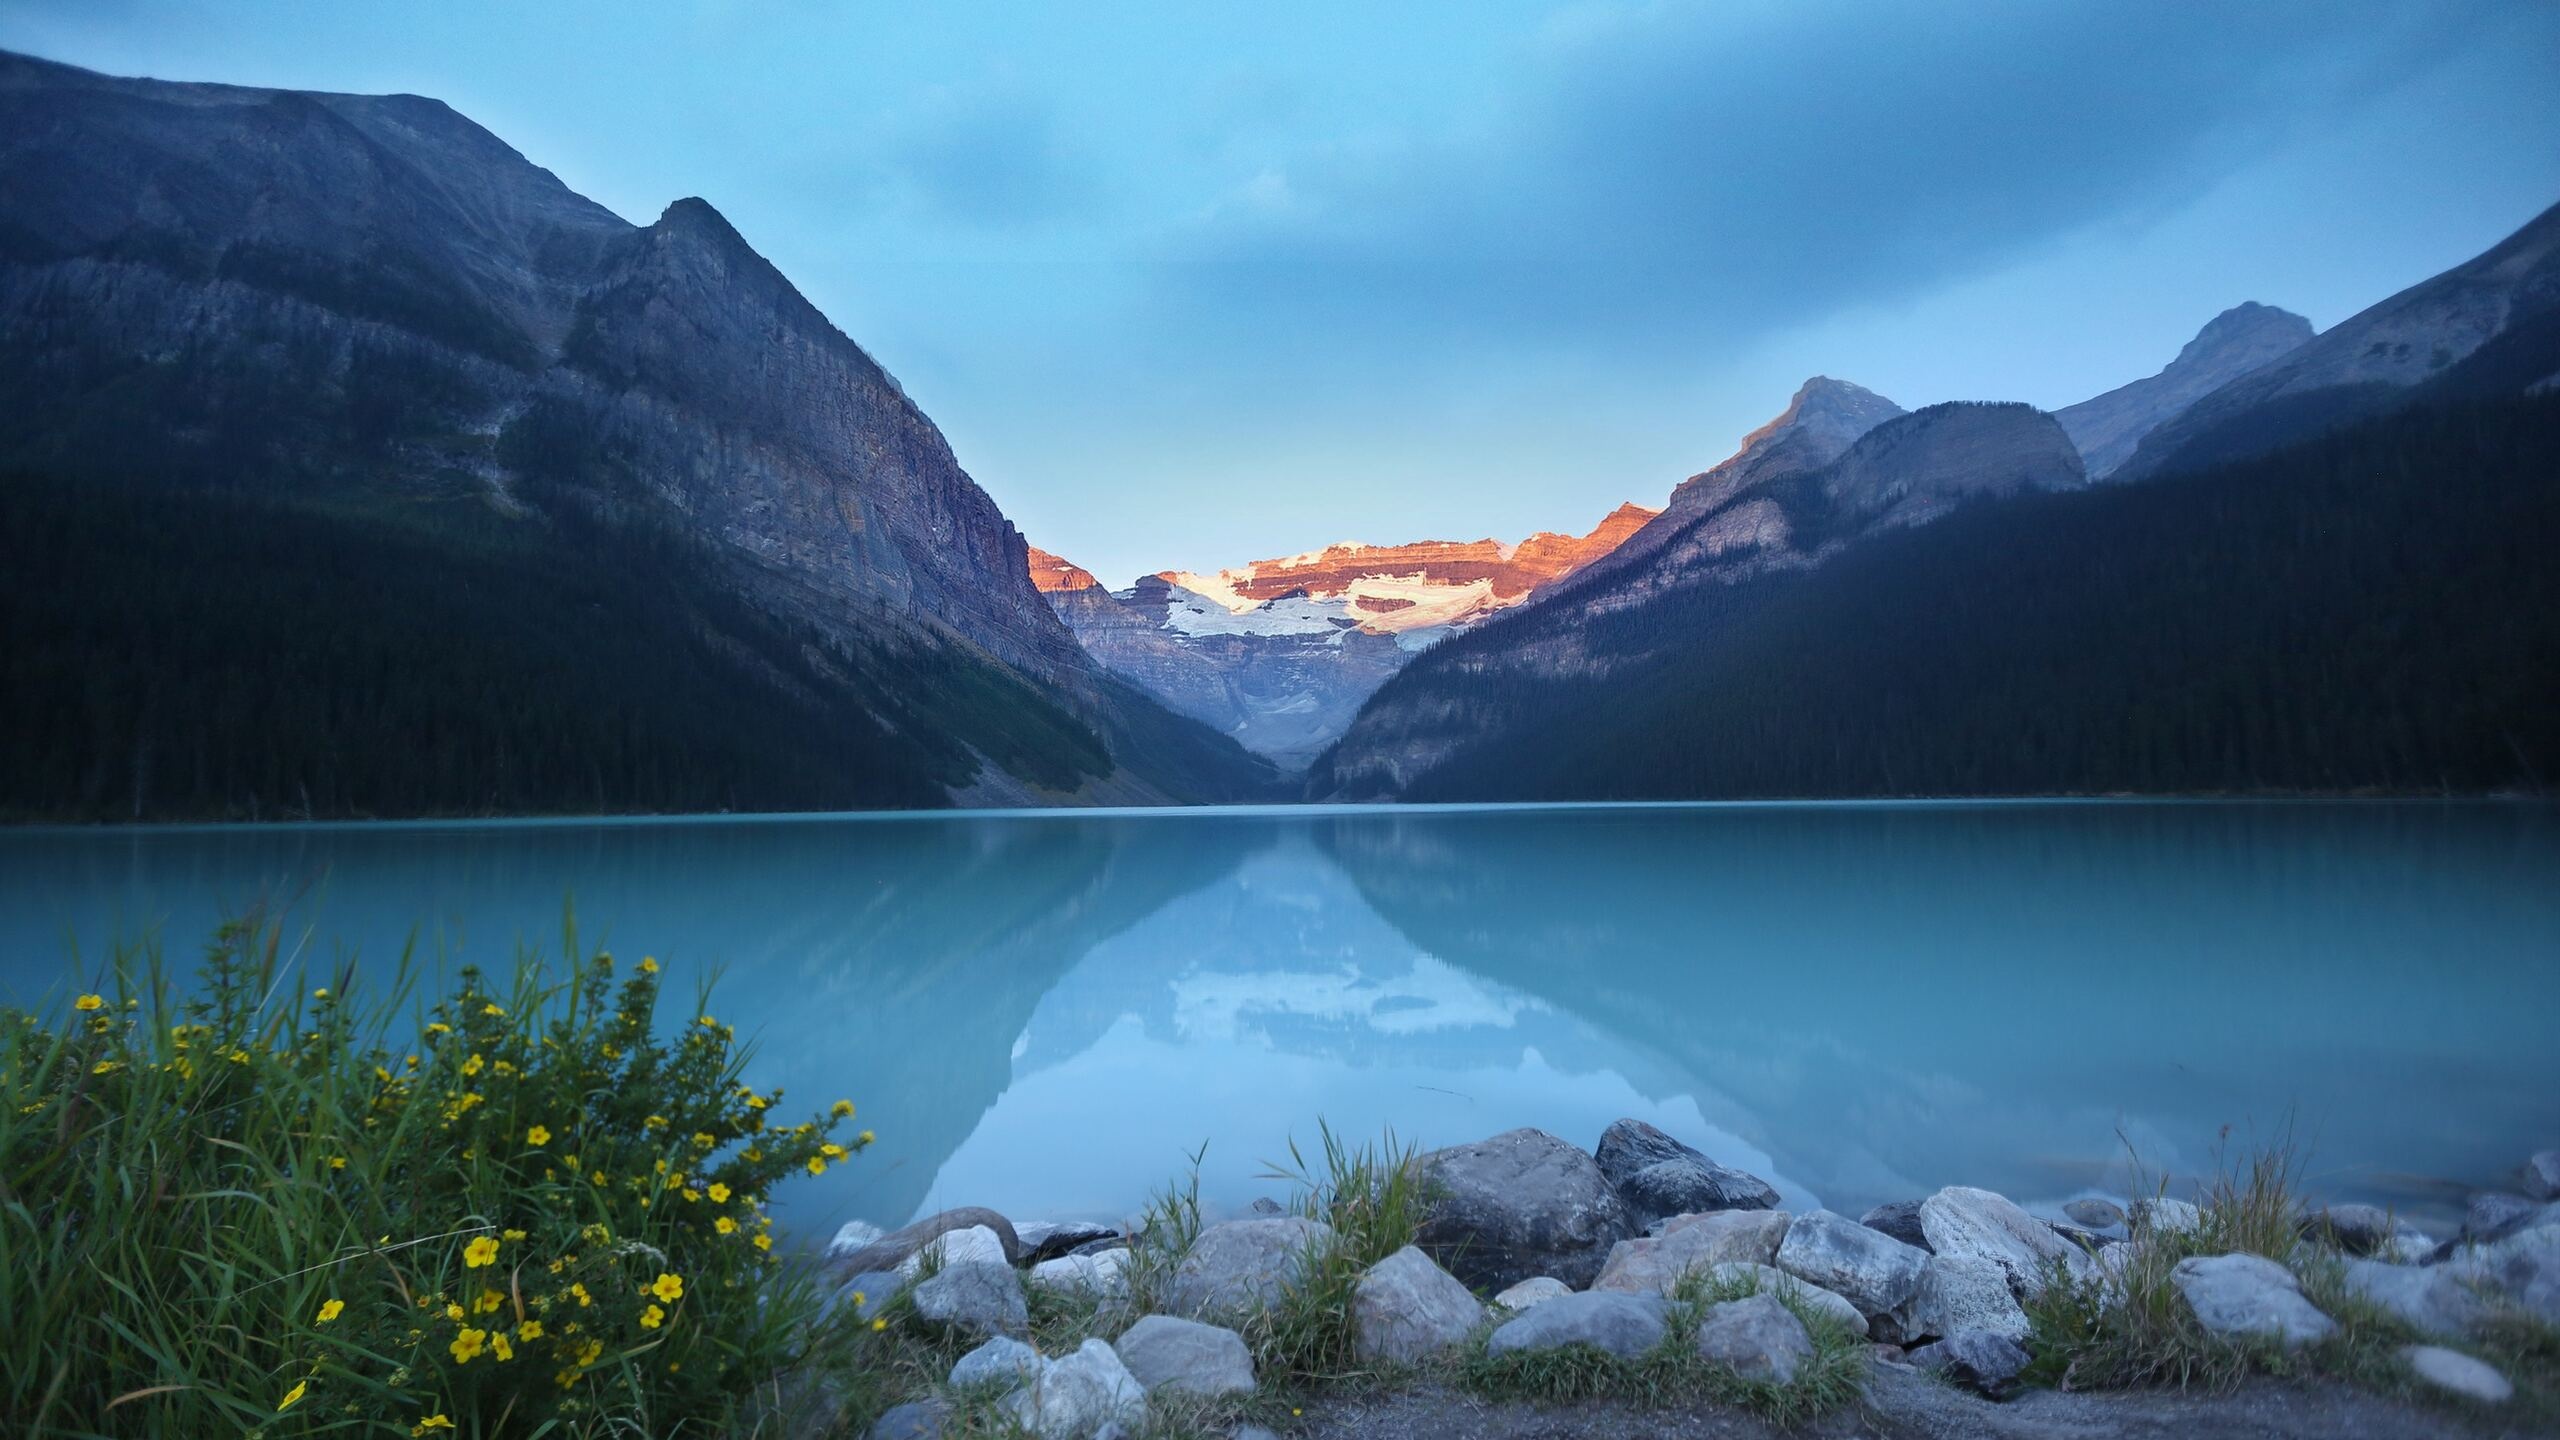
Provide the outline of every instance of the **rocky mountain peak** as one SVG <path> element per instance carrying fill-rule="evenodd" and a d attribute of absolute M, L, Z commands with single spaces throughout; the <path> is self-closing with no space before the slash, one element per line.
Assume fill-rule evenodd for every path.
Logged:
<path fill-rule="evenodd" d="M 1028 546 L 1027 551 L 1029 573 L 1035 589 L 1043 593 L 1071 592 L 1099 588 L 1100 582 L 1092 573 L 1036 546 Z"/>
<path fill-rule="evenodd" d="M 2296 351 L 2313 338 L 2315 330 L 2305 317 L 2251 300 L 2225 310 L 2208 321 L 2163 370 L 2054 413 L 2081 453 L 2090 476 L 2105 477 L 2129 460 L 2146 435 L 2173 420 L 2205 396 Z"/>
<path fill-rule="evenodd" d="M 2281 308 L 2247 300 L 2220 313 L 2207 322 L 2182 349 L 2170 368 L 2226 362 L 2235 350 L 2262 350 L 2270 359 L 2310 339 L 2316 332 L 2309 319 Z"/>

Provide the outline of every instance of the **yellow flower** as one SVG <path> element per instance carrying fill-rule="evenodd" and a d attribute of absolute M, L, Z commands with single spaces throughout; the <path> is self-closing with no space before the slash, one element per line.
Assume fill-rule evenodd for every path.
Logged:
<path fill-rule="evenodd" d="M 871 1329 L 875 1332 L 884 1331 L 887 1327 L 887 1320 L 883 1317 L 874 1319 L 871 1323 Z"/>
<path fill-rule="evenodd" d="M 682 1279 L 675 1274 L 662 1272 L 647 1291 L 661 1301 L 671 1303 L 681 1299 L 685 1293 Z"/>
<path fill-rule="evenodd" d="M 760 1233 L 753 1238 L 753 1242 L 757 1249 L 764 1251 L 770 1251 L 773 1243 L 770 1235 Z"/>
<path fill-rule="evenodd" d="M 601 1341 L 591 1338 L 584 1343 L 576 1357 L 581 1365 L 592 1365 L 601 1356 L 604 1347 Z"/>
<path fill-rule="evenodd" d="M 102 1075 L 110 1073 L 120 1067 L 120 1062 L 101 1060 L 93 1065 L 91 1073 L 97 1075 Z"/>
<path fill-rule="evenodd" d="M 581 1377 L 576 1370 L 569 1369 L 563 1369 L 556 1372 L 554 1378 L 556 1384 L 564 1388 L 573 1387 Z"/>
<path fill-rule="evenodd" d="M 538 1147 L 547 1145 L 551 1137 L 551 1132 L 543 1125 L 537 1124 L 530 1127 L 527 1133 L 528 1144 Z"/>
<path fill-rule="evenodd" d="M 653 1130 L 664 1128 L 670 1123 L 664 1116 L 652 1114 L 644 1119 L 644 1129 Z"/>
<path fill-rule="evenodd" d="M 729 1187 L 724 1183 L 716 1182 L 709 1186 L 707 1193 L 714 1202 L 724 1203 L 729 1199 L 731 1192 Z"/>
<path fill-rule="evenodd" d="M 465 1364 L 483 1352 L 488 1339 L 488 1332 L 474 1327 L 460 1330 L 448 1347 L 457 1364 Z"/>
<path fill-rule="evenodd" d="M 500 1243 L 494 1238 L 483 1236 L 473 1240 L 466 1245 L 464 1252 L 464 1260 L 467 1268 L 483 1268 L 491 1265 L 496 1261 Z"/>
<path fill-rule="evenodd" d="M 658 973 L 660 967 L 653 957 L 645 957 L 638 968 L 644 973 Z"/>
<path fill-rule="evenodd" d="M 873 1131 L 867 1129 L 859 1133 L 857 1139 L 860 1144 L 867 1146 L 875 1141 L 875 1136 Z"/>
<path fill-rule="evenodd" d="M 847 1158 L 850 1152 L 841 1146 L 830 1142 L 821 1145 L 819 1153 L 830 1160 L 841 1160 Z"/>
<path fill-rule="evenodd" d="M 82 994 L 75 1001 L 75 1010 L 83 1012 L 90 1012 L 102 1009 L 105 1004 L 103 996 L 98 994 Z"/>
<path fill-rule="evenodd" d="M 691 1137 L 696 1148 L 707 1149 L 713 1148 L 717 1143 L 716 1137 L 707 1132 L 697 1132 Z"/>
<path fill-rule="evenodd" d="M 715 1221 L 715 1230 L 722 1235 L 735 1234 L 740 1227 L 737 1222 L 732 1216 L 722 1215 Z"/>
<path fill-rule="evenodd" d="M 475 1301 L 473 1307 L 475 1313 L 488 1313 L 496 1311 L 504 1304 L 505 1296 L 494 1289 L 484 1288 Z"/>
<path fill-rule="evenodd" d="M 520 1229 L 510 1228 L 502 1231 L 502 1240 L 510 1242 L 524 1241 L 527 1237 L 527 1232 Z"/>
<path fill-rule="evenodd" d="M 840 1099 L 831 1106 L 830 1113 L 837 1118 L 852 1118 L 856 1112 L 856 1106 L 848 1099 Z"/>
<path fill-rule="evenodd" d="M 571 1292 L 581 1307 L 586 1307 L 592 1304 L 592 1298 L 583 1283 L 574 1283 L 570 1288 Z"/>
<path fill-rule="evenodd" d="M 698 1017 L 697 1024 L 706 1029 L 716 1028 L 718 1023 L 714 1017 L 707 1014 Z"/>
<path fill-rule="evenodd" d="M 506 1013 L 503 1008 L 494 1003 L 488 1003 L 483 1006 L 482 1013 L 487 1016 L 498 1017 L 503 1017 Z"/>
<path fill-rule="evenodd" d="M 663 1324 L 664 1312 L 657 1304 L 651 1304 L 638 1319 L 642 1328 L 651 1329 L 659 1328 Z"/>
<path fill-rule="evenodd" d="M 327 1000 L 330 996 L 330 990 L 326 987 L 321 987 L 313 990 L 313 998 L 316 1000 Z"/>
<path fill-rule="evenodd" d="M 517 1334 L 517 1339 L 528 1342 L 541 1338 L 545 1332 L 541 1321 L 534 1319 L 528 1319 L 520 1323 Z"/>
<path fill-rule="evenodd" d="M 608 1182 L 608 1178 L 605 1172 L 600 1169 L 593 1172 L 590 1177 L 592 1185 L 599 1187 L 605 1186 Z"/>
<path fill-rule="evenodd" d="M 425 1417 L 412 1428 L 412 1436 L 420 1436 L 431 1430 L 454 1430 L 454 1422 L 445 1414 L 439 1413 Z"/>
<path fill-rule="evenodd" d="M 276 1408 L 279 1413 L 289 1408 L 304 1397 L 308 1389 L 308 1382 L 299 1382 L 286 1393 Z"/>
<path fill-rule="evenodd" d="M 432 1036 L 452 1033 L 452 1027 L 444 1022 L 439 1021 L 428 1024 L 425 1033 Z"/>
<path fill-rule="evenodd" d="M 330 1157 L 329 1162 L 330 1168 L 334 1171 L 342 1171 L 347 1167 L 348 1161 L 347 1157 L 342 1155 Z"/>
<path fill-rule="evenodd" d="M 806 1163 L 806 1169 L 811 1176 L 822 1176 L 826 1168 L 825 1160 L 820 1156 L 812 1155 Z"/>
<path fill-rule="evenodd" d="M 496 1360 L 500 1362 L 512 1361 L 513 1356 L 512 1343 L 503 1331 L 491 1333 L 489 1343 Z"/>
<path fill-rule="evenodd" d="M 335 1320 L 343 1312 L 344 1302 L 340 1299 L 332 1298 L 325 1301 L 318 1310 L 316 1323 L 327 1323 Z"/>
<path fill-rule="evenodd" d="M 481 1072 L 485 1063 L 483 1058 L 479 1053 L 474 1053 L 467 1058 L 460 1068 L 462 1074 L 467 1077 L 473 1077 Z"/>
<path fill-rule="evenodd" d="M 456 1303 L 448 1303 L 445 1310 L 446 1317 L 450 1320 L 459 1321 L 465 1319 L 467 1313 L 462 1305 Z"/>

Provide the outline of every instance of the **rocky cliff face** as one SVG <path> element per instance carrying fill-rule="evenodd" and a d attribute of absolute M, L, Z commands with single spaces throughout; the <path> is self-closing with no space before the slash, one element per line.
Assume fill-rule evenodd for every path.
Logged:
<path fill-rule="evenodd" d="M 474 504 L 537 527 L 566 518 L 670 535 L 705 554 L 733 593 L 798 633 L 846 678 L 920 666 L 945 677 L 986 664 L 1035 683 L 1079 725 L 1106 738 L 1154 725 L 1086 656 L 1032 584 L 1023 540 L 887 372 L 833 326 L 703 200 L 680 200 L 646 228 L 622 222 L 441 103 L 413 96 L 349 96 L 117 79 L 23 57 L 0 56 L 0 320 L 8 374 L 0 386 L 0 465 L 165 476 L 308 499 L 348 494 Z M 1088 798 L 1162 798 L 1147 756 L 1116 752 L 1109 769 L 1069 789 Z M 894 694 L 895 724 L 970 727 L 974 702 L 928 714 Z M 1038 798 L 1056 785 L 1039 786 L 982 773 L 995 792 Z M 956 736 L 981 755 L 1016 748 L 993 732 Z"/>
<path fill-rule="evenodd" d="M 2076 445 L 2092 478 L 2105 478 L 2130 458 L 2143 438 L 2206 395 L 2291 353 L 2313 337 L 2314 331 L 2308 319 L 2274 307 L 2248 301 L 2214 316 L 2162 371 L 2053 413 Z"/>
<path fill-rule="evenodd" d="M 2428 387 L 2463 383 L 2467 371 L 2482 392 L 2528 390 L 2560 379 L 2560 207 L 2555 205 L 2480 257 L 2387 298 L 2284 354 L 2210 392 L 2144 437 L 2117 477 L 2133 479 L 2242 458 L 2407 404 Z"/>

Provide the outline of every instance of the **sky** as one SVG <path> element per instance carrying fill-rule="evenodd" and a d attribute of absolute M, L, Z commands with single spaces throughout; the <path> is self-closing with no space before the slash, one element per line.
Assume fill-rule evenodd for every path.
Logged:
<path fill-rule="evenodd" d="M 1957 398 L 2065 405 L 2157 369 L 2215 312 L 2248 299 L 2292 308 L 2323 327 L 2486 248 L 2560 197 L 2560 5 L 2547 0 L 2161 0 L 1716 0 L 1308 0 L 1290 5 L 1219 0 L 617 0 L 0 0 L 0 46 L 127 75 L 441 97 L 589 196 L 641 224 L 684 195 L 703 196 L 902 381 L 1024 533 L 1116 584 L 1157 569 L 1210 569 L 1347 540 L 1469 539 L 1588 528 L 1623 499 L 1656 505 L 1820 372 L 1858 381 L 1910 407 Z"/>

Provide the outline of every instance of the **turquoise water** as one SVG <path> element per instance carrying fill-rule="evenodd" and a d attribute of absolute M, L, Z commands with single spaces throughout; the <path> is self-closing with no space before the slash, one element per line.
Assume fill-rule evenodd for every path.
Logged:
<path fill-rule="evenodd" d="M 0 991 L 25 1004 L 74 980 L 69 954 L 153 934 L 184 954 L 228 911 L 281 901 L 314 956 L 390 957 L 410 937 L 448 964 L 501 961 L 520 938 L 555 945 L 569 896 L 590 939 L 663 960 L 675 985 L 723 969 L 714 1009 L 762 1044 L 752 1076 L 812 1103 L 850 1094 L 881 1143 L 789 1200 L 784 1219 L 803 1235 L 968 1202 L 1030 1216 L 1120 1216 L 1204 1144 L 1203 1194 L 1222 1207 L 1285 1190 L 1261 1174 L 1322 1117 L 1343 1133 L 1447 1143 L 1532 1124 L 1589 1145 L 1612 1118 L 1634 1114 L 1777 1184 L 1790 1203 L 1846 1210 L 1970 1182 L 2041 1206 L 2122 1183 L 2126 1147 L 2178 1177 L 2210 1168 L 2218 1144 L 2295 1132 L 2317 1189 L 2437 1217 L 2532 1150 L 2560 1142 L 2560 811 L 2503 804 L 2031 803 L 1232 811 L 0 832 Z"/>

